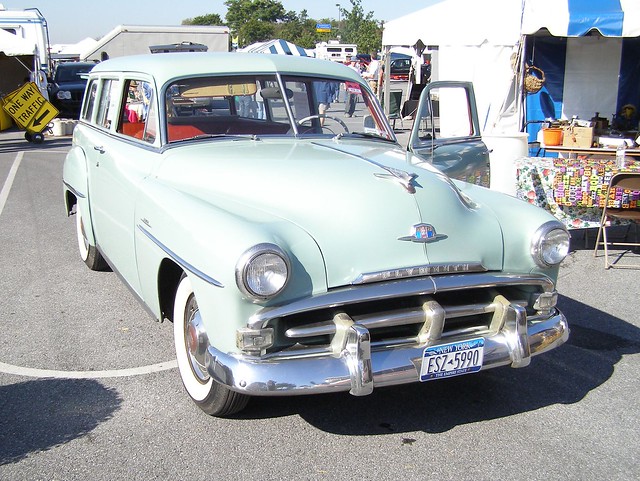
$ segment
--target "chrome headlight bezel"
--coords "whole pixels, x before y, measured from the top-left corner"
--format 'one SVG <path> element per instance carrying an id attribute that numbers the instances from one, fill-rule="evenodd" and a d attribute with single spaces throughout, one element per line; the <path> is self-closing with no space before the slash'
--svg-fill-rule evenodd
<path id="1" fill-rule="evenodd" d="M 570 246 L 570 235 L 565 226 L 559 222 L 553 221 L 549 221 L 538 228 L 534 234 L 531 241 L 531 255 L 534 261 L 539 267 L 546 268 L 557 266 L 565 259 L 568 254 Z"/>
<path id="2" fill-rule="evenodd" d="M 245 296 L 255 302 L 264 301 L 274 298 L 284 290 L 290 278 L 291 268 L 289 258 L 281 248 L 274 244 L 265 243 L 255 245 L 249 249 L 241 256 L 236 265 L 236 282 L 239 289 Z M 270 276 L 270 273 L 279 277 L 273 279 L 273 283 L 260 288 L 261 281 Z M 259 267 L 258 263 L 267 263 Z"/>
<path id="3" fill-rule="evenodd" d="M 71 92 L 67 90 L 60 90 L 56 93 L 56 97 L 60 100 L 70 100 L 72 97 Z"/>

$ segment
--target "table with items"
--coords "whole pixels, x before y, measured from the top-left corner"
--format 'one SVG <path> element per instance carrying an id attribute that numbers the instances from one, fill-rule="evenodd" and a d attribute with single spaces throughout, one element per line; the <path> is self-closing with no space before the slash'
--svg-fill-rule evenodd
<path id="1" fill-rule="evenodd" d="M 607 195 L 608 185 L 612 175 L 618 172 L 640 172 L 640 161 L 627 157 L 624 167 L 619 167 L 614 159 L 595 159 L 583 157 L 573 159 L 537 157 L 523 157 L 515 161 L 516 181 L 516 193 L 517 197 L 530 203 L 545 208 L 571 229 L 599 227 Z M 627 191 L 617 189 L 608 195 L 609 206 L 619 208 L 636 208 L 640 201 L 640 191 Z"/>

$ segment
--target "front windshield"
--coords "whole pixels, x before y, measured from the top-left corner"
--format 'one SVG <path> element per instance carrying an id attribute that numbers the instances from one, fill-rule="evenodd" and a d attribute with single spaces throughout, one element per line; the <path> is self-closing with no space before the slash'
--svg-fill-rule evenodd
<path id="1" fill-rule="evenodd" d="M 333 78 L 329 79 L 304 76 L 255 76 L 205 77 L 180 79 L 167 87 L 165 96 L 166 132 L 168 141 L 173 142 L 210 137 L 231 136 L 263 136 L 276 135 L 307 137 L 364 136 L 390 140 L 396 140 L 376 101 L 362 83 Z"/>

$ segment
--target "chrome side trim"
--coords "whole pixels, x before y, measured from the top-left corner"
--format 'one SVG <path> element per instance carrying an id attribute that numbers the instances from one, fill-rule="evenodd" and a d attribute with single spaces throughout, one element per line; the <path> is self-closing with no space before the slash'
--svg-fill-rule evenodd
<path id="1" fill-rule="evenodd" d="M 63 181 L 64 186 L 78 198 L 86 198 L 86 195 L 76 190 L 75 188 L 65 181 Z"/>
<path id="2" fill-rule="evenodd" d="M 154 236 L 142 225 L 138 223 L 137 227 L 142 232 L 155 244 L 162 250 L 173 260 L 179 265 L 191 273 L 210 284 L 217 287 L 224 288 L 224 285 L 220 282 L 214 279 L 198 269 L 183 259 L 161 242 Z"/>

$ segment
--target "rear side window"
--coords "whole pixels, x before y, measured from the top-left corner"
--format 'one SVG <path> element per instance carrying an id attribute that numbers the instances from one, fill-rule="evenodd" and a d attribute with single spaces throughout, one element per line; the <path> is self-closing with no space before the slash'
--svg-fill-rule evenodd
<path id="1" fill-rule="evenodd" d="M 130 79 L 125 81 L 124 86 L 124 93 L 125 97 L 120 114 L 118 126 L 118 132 L 127 136 L 143 140 L 150 143 L 154 142 L 157 136 L 157 114 L 155 94 L 151 83 L 143 80 Z"/>
<path id="2" fill-rule="evenodd" d="M 81 118 L 86 121 L 91 121 L 96 101 L 96 96 L 98 84 L 97 80 L 92 80 L 88 87 L 86 91 L 83 110 L 81 114 Z"/>
<path id="3" fill-rule="evenodd" d="M 101 127 L 108 129 L 110 129 L 113 123 L 117 121 L 119 116 L 118 107 L 119 103 L 120 81 L 116 79 L 104 79 L 98 103 L 98 110 L 96 120 L 96 124 Z"/>

